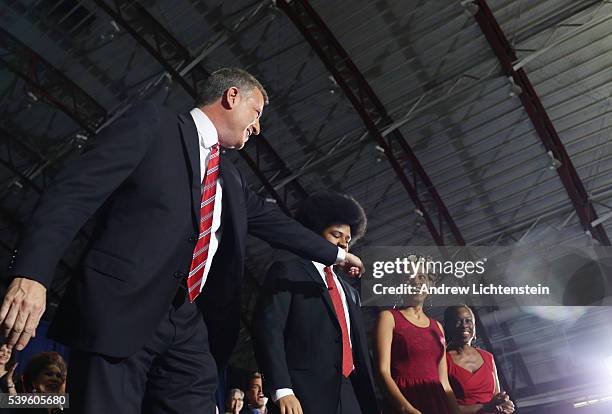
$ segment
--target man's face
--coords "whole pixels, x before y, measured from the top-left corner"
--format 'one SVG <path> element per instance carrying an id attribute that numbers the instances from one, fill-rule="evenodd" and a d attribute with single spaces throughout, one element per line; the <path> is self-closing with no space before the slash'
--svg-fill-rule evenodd
<path id="1" fill-rule="evenodd" d="M 258 135 L 260 131 L 260 127 L 259 120 L 263 112 L 265 101 L 262 93 L 259 89 L 255 88 L 251 90 L 242 90 L 232 87 L 226 92 L 225 99 L 228 110 L 226 126 L 224 132 L 219 134 L 219 142 L 223 147 L 228 148 L 241 149 L 245 144 L 251 135 Z"/>
<path id="2" fill-rule="evenodd" d="M 343 224 L 335 224 L 330 226 L 323 230 L 321 235 L 327 240 L 333 244 L 343 249 L 348 252 L 349 244 L 351 237 L 351 230 L 349 225 Z"/>
<path id="3" fill-rule="evenodd" d="M 266 401 L 263 392 L 262 378 L 253 378 L 250 382 L 250 386 L 247 391 L 247 395 L 250 405 L 256 408 L 263 408 Z"/>

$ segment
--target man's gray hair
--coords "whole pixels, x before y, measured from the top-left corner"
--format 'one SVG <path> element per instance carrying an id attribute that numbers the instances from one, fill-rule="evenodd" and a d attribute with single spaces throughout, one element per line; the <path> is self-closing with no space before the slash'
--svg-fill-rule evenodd
<path id="1" fill-rule="evenodd" d="M 240 398 L 244 399 L 245 394 L 244 393 L 241 389 L 235 388 L 233 389 L 231 389 L 228 395 L 229 395 L 230 398 L 234 396 L 235 394 L 239 394 L 240 396 Z"/>
<path id="2" fill-rule="evenodd" d="M 213 72 L 204 83 L 197 99 L 196 106 L 201 107 L 212 103 L 223 96 L 224 93 L 231 87 L 236 87 L 242 92 L 249 92 L 257 88 L 263 95 L 265 104 L 268 104 L 268 95 L 261 83 L 252 75 L 248 72 L 239 68 L 222 68 Z"/>

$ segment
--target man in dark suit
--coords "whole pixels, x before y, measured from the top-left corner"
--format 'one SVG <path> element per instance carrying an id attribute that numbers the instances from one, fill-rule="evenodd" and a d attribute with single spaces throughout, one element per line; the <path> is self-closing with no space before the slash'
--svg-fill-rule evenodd
<path id="1" fill-rule="evenodd" d="M 254 324 L 256 357 L 266 379 L 267 387 L 282 414 L 374 414 L 379 413 L 375 396 L 371 366 L 361 312 L 358 292 L 335 274 L 331 267 L 317 261 L 295 260 L 274 263 L 269 270 L 258 304 Z M 296 214 L 296 220 L 347 252 L 352 236 L 354 241 L 364 234 L 366 223 L 365 215 L 359 204 L 350 197 L 335 193 L 319 193 L 306 200 Z"/>
<path id="2" fill-rule="evenodd" d="M 153 103 L 142 103 L 96 138 L 96 146 L 59 174 L 43 195 L 20 244 L 12 271 L 13 279 L 0 309 L 0 321 L 11 346 L 22 349 L 33 335 L 45 307 L 46 288 L 50 285 L 56 265 L 79 228 L 100 208 L 101 217 L 83 261 L 82 272 L 71 281 L 51 329 L 51 336 L 72 347 L 68 380 L 71 410 L 77 413 L 215 413 L 213 397 L 216 386 L 216 364 L 224 364 L 233 348 L 239 329 L 239 302 L 247 232 L 276 246 L 327 264 L 341 263 L 355 272 L 362 262 L 295 222 L 251 192 L 237 168 L 223 156 L 218 148 L 241 149 L 249 136 L 260 132 L 259 120 L 268 98 L 264 89 L 254 77 L 241 69 L 226 68 L 214 72 L 204 85 L 201 100 L 188 114 L 176 115 Z"/>

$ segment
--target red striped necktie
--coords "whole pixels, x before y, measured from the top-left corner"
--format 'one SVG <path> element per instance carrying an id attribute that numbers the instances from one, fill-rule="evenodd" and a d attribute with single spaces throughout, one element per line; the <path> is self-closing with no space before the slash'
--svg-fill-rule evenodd
<path id="1" fill-rule="evenodd" d="M 340 325 L 342 336 L 342 373 L 344 377 L 348 378 L 353 369 L 353 357 L 350 342 L 348 328 L 345 315 L 344 308 L 341 298 L 330 267 L 325 267 L 324 270 L 328 289 L 337 318 Z"/>
<path id="2" fill-rule="evenodd" d="M 219 173 L 219 143 L 212 146 L 205 177 L 201 189 L 202 194 L 200 212 L 200 222 L 199 237 L 193 252 L 192 261 L 187 282 L 190 301 L 193 302 L 199 294 L 203 282 L 205 265 L 207 261 L 212 229 L 213 215 L 216 193 L 217 181 Z"/>

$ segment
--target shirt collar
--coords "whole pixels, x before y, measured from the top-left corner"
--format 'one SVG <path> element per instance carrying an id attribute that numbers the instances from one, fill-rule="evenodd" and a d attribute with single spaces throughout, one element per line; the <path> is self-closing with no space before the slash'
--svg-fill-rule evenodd
<path id="1" fill-rule="evenodd" d="M 324 268 L 328 266 L 325 265 L 314 261 L 312 261 L 313 264 L 320 274 L 324 275 Z M 335 272 L 333 270 L 333 266 L 329 266 L 332 270 L 332 274 L 336 275 L 335 274 Z"/>
<path id="2" fill-rule="evenodd" d="M 213 145 L 218 144 L 218 134 L 217 130 L 214 125 L 210 119 L 203 111 L 198 108 L 194 108 L 189 112 L 195 123 L 199 138 L 200 146 L 204 148 L 210 149 Z"/>

